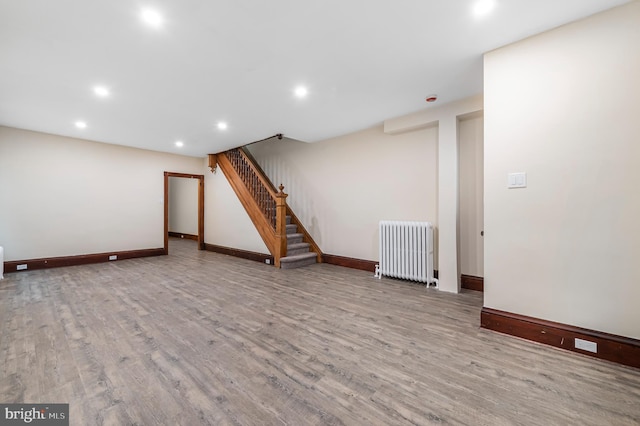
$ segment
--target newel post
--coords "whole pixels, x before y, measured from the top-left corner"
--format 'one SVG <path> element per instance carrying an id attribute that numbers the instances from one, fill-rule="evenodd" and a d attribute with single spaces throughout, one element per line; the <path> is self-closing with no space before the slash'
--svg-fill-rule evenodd
<path id="1" fill-rule="evenodd" d="M 275 266 L 279 268 L 280 266 L 280 259 L 286 256 L 287 252 L 286 216 L 286 199 L 288 195 L 283 192 L 284 186 L 280 183 L 279 191 L 276 195 L 276 243 Z"/>

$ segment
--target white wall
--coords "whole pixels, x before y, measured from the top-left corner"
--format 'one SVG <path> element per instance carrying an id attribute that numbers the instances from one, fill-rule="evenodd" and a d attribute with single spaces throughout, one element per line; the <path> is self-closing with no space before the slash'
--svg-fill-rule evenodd
<path id="1" fill-rule="evenodd" d="M 6 261 L 163 247 L 164 237 L 163 201 L 164 191 L 164 171 L 203 174 L 204 164 L 202 159 L 117 146 L 5 127 L 0 127 L 0 245 L 4 246 Z"/>
<path id="2" fill-rule="evenodd" d="M 183 234 L 198 235 L 198 202 L 199 180 L 197 179 L 169 176 L 169 224 L 169 232 L 181 233 Z"/>
<path id="3" fill-rule="evenodd" d="M 267 141 L 249 146 L 252 153 L 276 186 L 283 183 L 289 196 L 287 200 L 324 253 L 369 260 L 378 260 L 378 221 L 383 220 L 405 220 L 430 221 L 437 225 L 437 128 L 431 127 L 394 135 L 385 134 L 381 125 L 366 130 L 312 144 L 287 139 Z"/>
<path id="4" fill-rule="evenodd" d="M 211 173 L 208 168 L 205 174 L 205 243 L 266 254 L 270 252 L 269 251 L 229 183 L 219 167 L 215 173 Z"/>
<path id="5" fill-rule="evenodd" d="M 640 198 L 637 186 L 640 181 L 640 101 L 640 2 L 636 1 L 497 50 L 485 55 L 485 305 L 492 308 L 640 339 Z M 526 172 L 528 188 L 524 189 L 506 189 L 508 172 Z"/>
<path id="6" fill-rule="evenodd" d="M 483 217 L 484 207 L 483 203 L 484 183 L 483 152 L 484 148 L 483 141 L 483 119 L 482 114 L 473 114 L 468 117 L 463 117 L 458 123 L 459 153 L 459 203 L 460 217 L 459 238 L 460 268 L 461 274 L 479 277 L 483 277 L 484 272 L 483 241 L 481 234 L 484 224 Z"/>

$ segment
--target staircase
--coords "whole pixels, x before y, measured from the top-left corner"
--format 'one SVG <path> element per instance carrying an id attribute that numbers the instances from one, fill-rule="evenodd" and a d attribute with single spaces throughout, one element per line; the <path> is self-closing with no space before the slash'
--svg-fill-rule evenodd
<path id="1" fill-rule="evenodd" d="M 316 253 L 310 251 L 310 243 L 304 242 L 304 234 L 298 232 L 298 225 L 290 223 L 292 219 L 291 215 L 286 215 L 286 226 L 287 248 L 285 257 L 280 258 L 280 267 L 283 269 L 291 269 L 305 266 L 316 263 L 317 257 Z"/>
<path id="2" fill-rule="evenodd" d="M 291 269 L 305 266 L 322 261 L 322 253 L 302 224 L 287 204 L 283 184 L 278 191 L 248 151 L 243 148 L 237 148 L 217 154 L 209 154 L 209 165 L 214 171 L 217 166 L 222 170 L 270 252 L 274 257 L 275 266 L 284 269 Z"/>

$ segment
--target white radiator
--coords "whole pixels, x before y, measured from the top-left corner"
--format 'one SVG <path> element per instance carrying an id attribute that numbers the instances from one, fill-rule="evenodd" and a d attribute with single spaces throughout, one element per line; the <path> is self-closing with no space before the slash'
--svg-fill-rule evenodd
<path id="1" fill-rule="evenodd" d="M 438 281 L 434 277 L 433 254 L 433 226 L 428 222 L 392 221 L 379 221 L 379 252 L 380 262 L 376 271 L 376 276 L 380 278 L 384 276 L 422 282 L 428 285 L 434 284 L 437 289 Z"/>

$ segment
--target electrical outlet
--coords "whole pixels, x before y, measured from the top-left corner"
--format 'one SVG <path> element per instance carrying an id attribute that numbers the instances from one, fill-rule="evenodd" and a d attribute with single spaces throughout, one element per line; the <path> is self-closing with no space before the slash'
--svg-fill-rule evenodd
<path id="1" fill-rule="evenodd" d="M 271 260 L 269 259 L 265 259 L 265 263 L 269 265 L 270 263 L 271 265 Z"/>
<path id="2" fill-rule="evenodd" d="M 109 258 L 110 261 L 117 260 L 117 255 L 110 255 Z"/>
<path id="3" fill-rule="evenodd" d="M 575 338 L 575 342 L 574 344 L 575 348 L 594 353 L 597 353 L 597 343 L 577 338 Z"/>
<path id="4" fill-rule="evenodd" d="M 19 271 L 22 270 L 26 270 L 28 269 L 28 265 L 26 264 L 20 264 L 15 268 Z"/>

